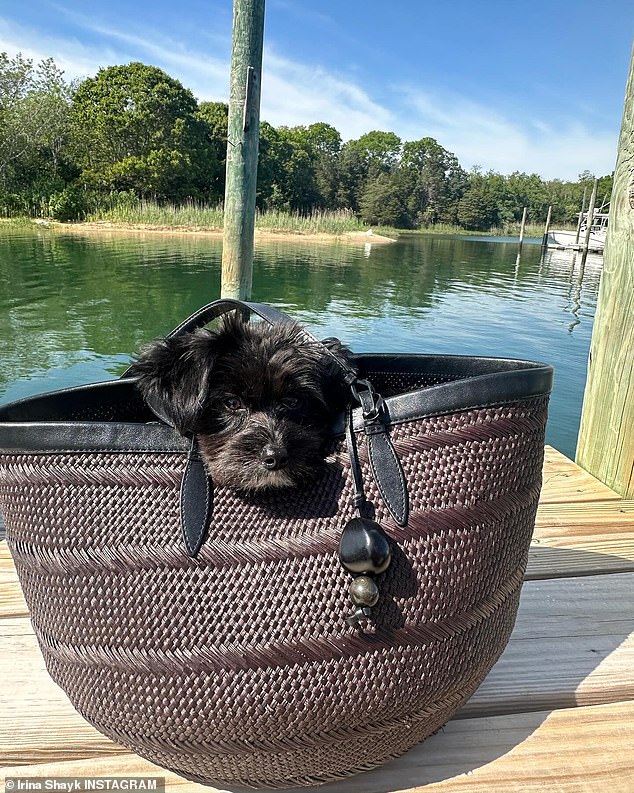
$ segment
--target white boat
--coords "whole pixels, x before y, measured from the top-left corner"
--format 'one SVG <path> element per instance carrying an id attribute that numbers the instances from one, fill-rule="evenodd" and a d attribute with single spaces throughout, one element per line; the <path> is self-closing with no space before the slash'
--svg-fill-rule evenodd
<path id="1" fill-rule="evenodd" d="M 588 220 L 588 213 L 583 213 L 579 234 L 575 231 L 561 230 L 553 229 L 549 231 L 547 241 L 547 246 L 575 249 L 580 249 L 584 247 Z M 588 251 L 602 253 L 604 249 L 609 215 L 603 212 L 595 212 L 592 217 L 588 247 Z"/>

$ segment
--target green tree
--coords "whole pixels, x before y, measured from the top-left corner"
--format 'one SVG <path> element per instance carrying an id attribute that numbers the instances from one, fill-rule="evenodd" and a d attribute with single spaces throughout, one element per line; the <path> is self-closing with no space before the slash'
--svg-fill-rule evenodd
<path id="1" fill-rule="evenodd" d="M 359 150 L 369 169 L 375 172 L 388 172 L 398 165 L 402 144 L 401 140 L 395 133 L 374 130 L 349 143 L 350 147 Z"/>
<path id="2" fill-rule="evenodd" d="M 498 223 L 497 203 L 487 179 L 478 173 L 472 173 L 469 186 L 458 203 L 457 212 L 458 223 L 468 230 L 487 230 Z"/>
<path id="3" fill-rule="evenodd" d="M 89 185 L 110 190 L 135 190 L 138 195 L 179 200 L 189 196 L 209 198 L 217 194 L 219 162 L 211 144 L 207 125 L 199 115 L 197 103 L 191 92 L 160 69 L 137 62 L 100 70 L 96 77 L 85 80 L 75 94 L 72 109 L 72 131 L 77 161 L 81 169 L 81 181 Z"/>
<path id="4" fill-rule="evenodd" d="M 290 148 L 282 133 L 265 121 L 260 122 L 258 168 L 256 192 L 256 204 L 261 209 L 273 208 L 280 209 L 289 209 L 288 197 L 285 191 L 285 167 L 290 155 Z"/>
<path id="5" fill-rule="evenodd" d="M 307 149 L 310 153 L 313 164 L 315 176 L 315 185 L 318 196 L 317 205 L 322 208 L 335 208 L 338 183 L 337 163 L 342 147 L 342 141 L 340 133 L 333 126 L 319 121 L 303 129 L 303 136 Z"/>
<path id="6" fill-rule="evenodd" d="M 380 173 L 373 179 L 368 180 L 360 200 L 360 214 L 363 221 L 371 225 L 384 225 L 399 228 L 412 228 L 412 218 L 408 208 L 409 186 L 407 176 L 403 171 L 395 170 L 390 173 Z"/>
<path id="7" fill-rule="evenodd" d="M 409 210 L 417 225 L 426 225 L 440 222 L 455 223 L 458 203 L 467 185 L 467 174 L 461 167 L 455 155 L 445 149 L 433 138 L 428 137 L 404 144 L 400 167 L 409 173 L 411 181 L 409 205 Z"/>
<path id="8" fill-rule="evenodd" d="M 508 178 L 494 171 L 489 171 L 485 174 L 475 178 L 477 182 L 480 178 L 485 186 L 485 203 L 490 203 L 495 207 L 494 211 L 487 210 L 490 220 L 488 228 L 492 226 L 501 227 L 514 222 L 521 217 L 523 204 L 518 206 L 518 199 L 509 187 Z"/>
<path id="9" fill-rule="evenodd" d="M 212 156 L 210 158 L 210 182 L 213 186 L 210 198 L 216 198 L 221 201 L 224 196 L 228 125 L 228 104 L 220 102 L 200 102 L 198 116 L 204 123 Z M 211 172 L 215 165 L 216 172 Z"/>
<path id="10" fill-rule="evenodd" d="M 322 204 L 317 178 L 318 155 L 309 131 L 306 127 L 287 128 L 283 126 L 276 129 L 263 122 L 260 131 L 260 149 L 257 198 L 259 206 L 266 208 L 275 208 L 287 211 L 305 213 Z"/>
<path id="11" fill-rule="evenodd" d="M 34 66 L 33 61 L 25 58 L 19 53 L 12 59 L 5 53 L 0 53 L 0 197 L 6 208 L 35 213 L 45 204 L 51 192 L 62 187 L 71 170 L 65 154 L 68 131 L 69 108 L 74 86 L 65 81 L 61 70 L 57 68 L 52 59 L 47 59 Z"/>
<path id="12" fill-rule="evenodd" d="M 360 202 L 367 178 L 369 170 L 367 162 L 362 151 L 350 141 L 343 145 L 335 163 L 335 179 L 334 208 L 350 209 L 357 213 L 360 208 Z"/>
<path id="13" fill-rule="evenodd" d="M 536 174 L 530 174 L 514 172 L 506 178 L 508 192 L 512 198 L 512 202 L 515 208 L 514 219 L 520 221 L 524 207 L 527 207 L 528 219 L 536 223 L 546 218 L 549 201 L 549 195 L 545 182 Z"/>

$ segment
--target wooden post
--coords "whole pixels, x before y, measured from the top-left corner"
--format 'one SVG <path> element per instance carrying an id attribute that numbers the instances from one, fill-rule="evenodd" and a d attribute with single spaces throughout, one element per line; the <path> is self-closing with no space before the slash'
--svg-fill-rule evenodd
<path id="1" fill-rule="evenodd" d="M 608 234 L 591 346 L 587 379 L 576 458 L 579 464 L 625 498 L 634 498 L 634 56 L 633 52 L 627 89 L 610 210 Z"/>
<path id="2" fill-rule="evenodd" d="M 585 208 L 586 197 L 587 193 L 587 186 L 584 186 L 584 191 L 583 193 L 581 210 L 579 214 L 576 232 L 575 245 L 579 244 L 580 233 L 583 216 Z"/>
<path id="3" fill-rule="evenodd" d="M 584 238 L 583 249 L 584 253 L 587 253 L 589 245 L 589 241 L 592 229 L 597 192 L 598 180 L 595 179 L 590 199 L 586 220 L 586 229 Z"/>
<path id="4" fill-rule="evenodd" d="M 255 208 L 259 129 L 260 90 L 265 0 L 234 0 L 232 50 L 228 123 L 228 142 L 227 146 L 221 296 L 248 300 L 251 294 L 255 221 Z"/>
<path id="5" fill-rule="evenodd" d="M 546 248 L 548 244 L 548 237 L 551 219 L 552 211 L 552 205 L 549 205 L 548 209 L 543 238 L 542 245 L 543 248 Z"/>
<path id="6" fill-rule="evenodd" d="M 519 243 L 519 248 L 521 249 L 523 242 L 525 230 L 526 221 L 527 213 L 527 207 L 524 207 L 522 217 L 520 230 Z"/>

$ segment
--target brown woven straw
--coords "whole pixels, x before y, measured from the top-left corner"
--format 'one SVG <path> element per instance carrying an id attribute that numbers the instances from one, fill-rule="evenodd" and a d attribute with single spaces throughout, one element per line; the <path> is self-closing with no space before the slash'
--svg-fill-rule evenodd
<path id="1" fill-rule="evenodd" d="M 388 514 L 371 479 L 363 435 L 357 437 L 367 494 L 395 548 L 392 564 L 380 580 L 381 597 L 373 621 L 356 628 L 348 625 L 350 577 L 338 562 L 337 549 L 342 528 L 353 515 L 353 486 L 344 441 L 334 441 L 324 475 L 310 487 L 248 498 L 217 488 L 210 535 L 196 559 L 184 554 L 179 525 L 179 490 L 186 459 L 185 453 L 17 453 L 0 456 L 0 503 L 6 522 L 8 539 L 47 668 L 81 714 L 99 730 L 143 756 L 190 779 L 223 785 L 285 787 L 320 783 L 370 769 L 398 755 L 440 728 L 476 689 L 502 651 L 513 628 L 540 488 L 547 399 L 542 397 L 412 421 L 393 427 L 391 437 L 408 481 L 411 513 L 407 528 L 398 527 Z"/>

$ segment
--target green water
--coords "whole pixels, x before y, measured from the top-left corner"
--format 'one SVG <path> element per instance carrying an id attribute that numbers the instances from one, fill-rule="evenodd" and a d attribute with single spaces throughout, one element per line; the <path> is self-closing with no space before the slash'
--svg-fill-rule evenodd
<path id="1" fill-rule="evenodd" d="M 590 257 L 582 269 L 579 255 L 552 251 L 542 261 L 539 245 L 526 243 L 518 263 L 516 241 L 408 235 L 392 245 L 358 245 L 271 241 L 256 247 L 253 299 L 282 307 L 321 336 L 337 335 L 356 351 L 454 353 L 528 358 L 554 364 L 556 381 L 551 407 L 547 441 L 570 456 L 574 455 L 601 262 Z M 81 235 L 42 230 L 4 231 L 0 235 L 0 403 L 61 387 L 108 379 L 122 373 L 132 352 L 147 340 L 166 333 L 192 311 L 219 296 L 221 242 L 190 235 Z"/>

